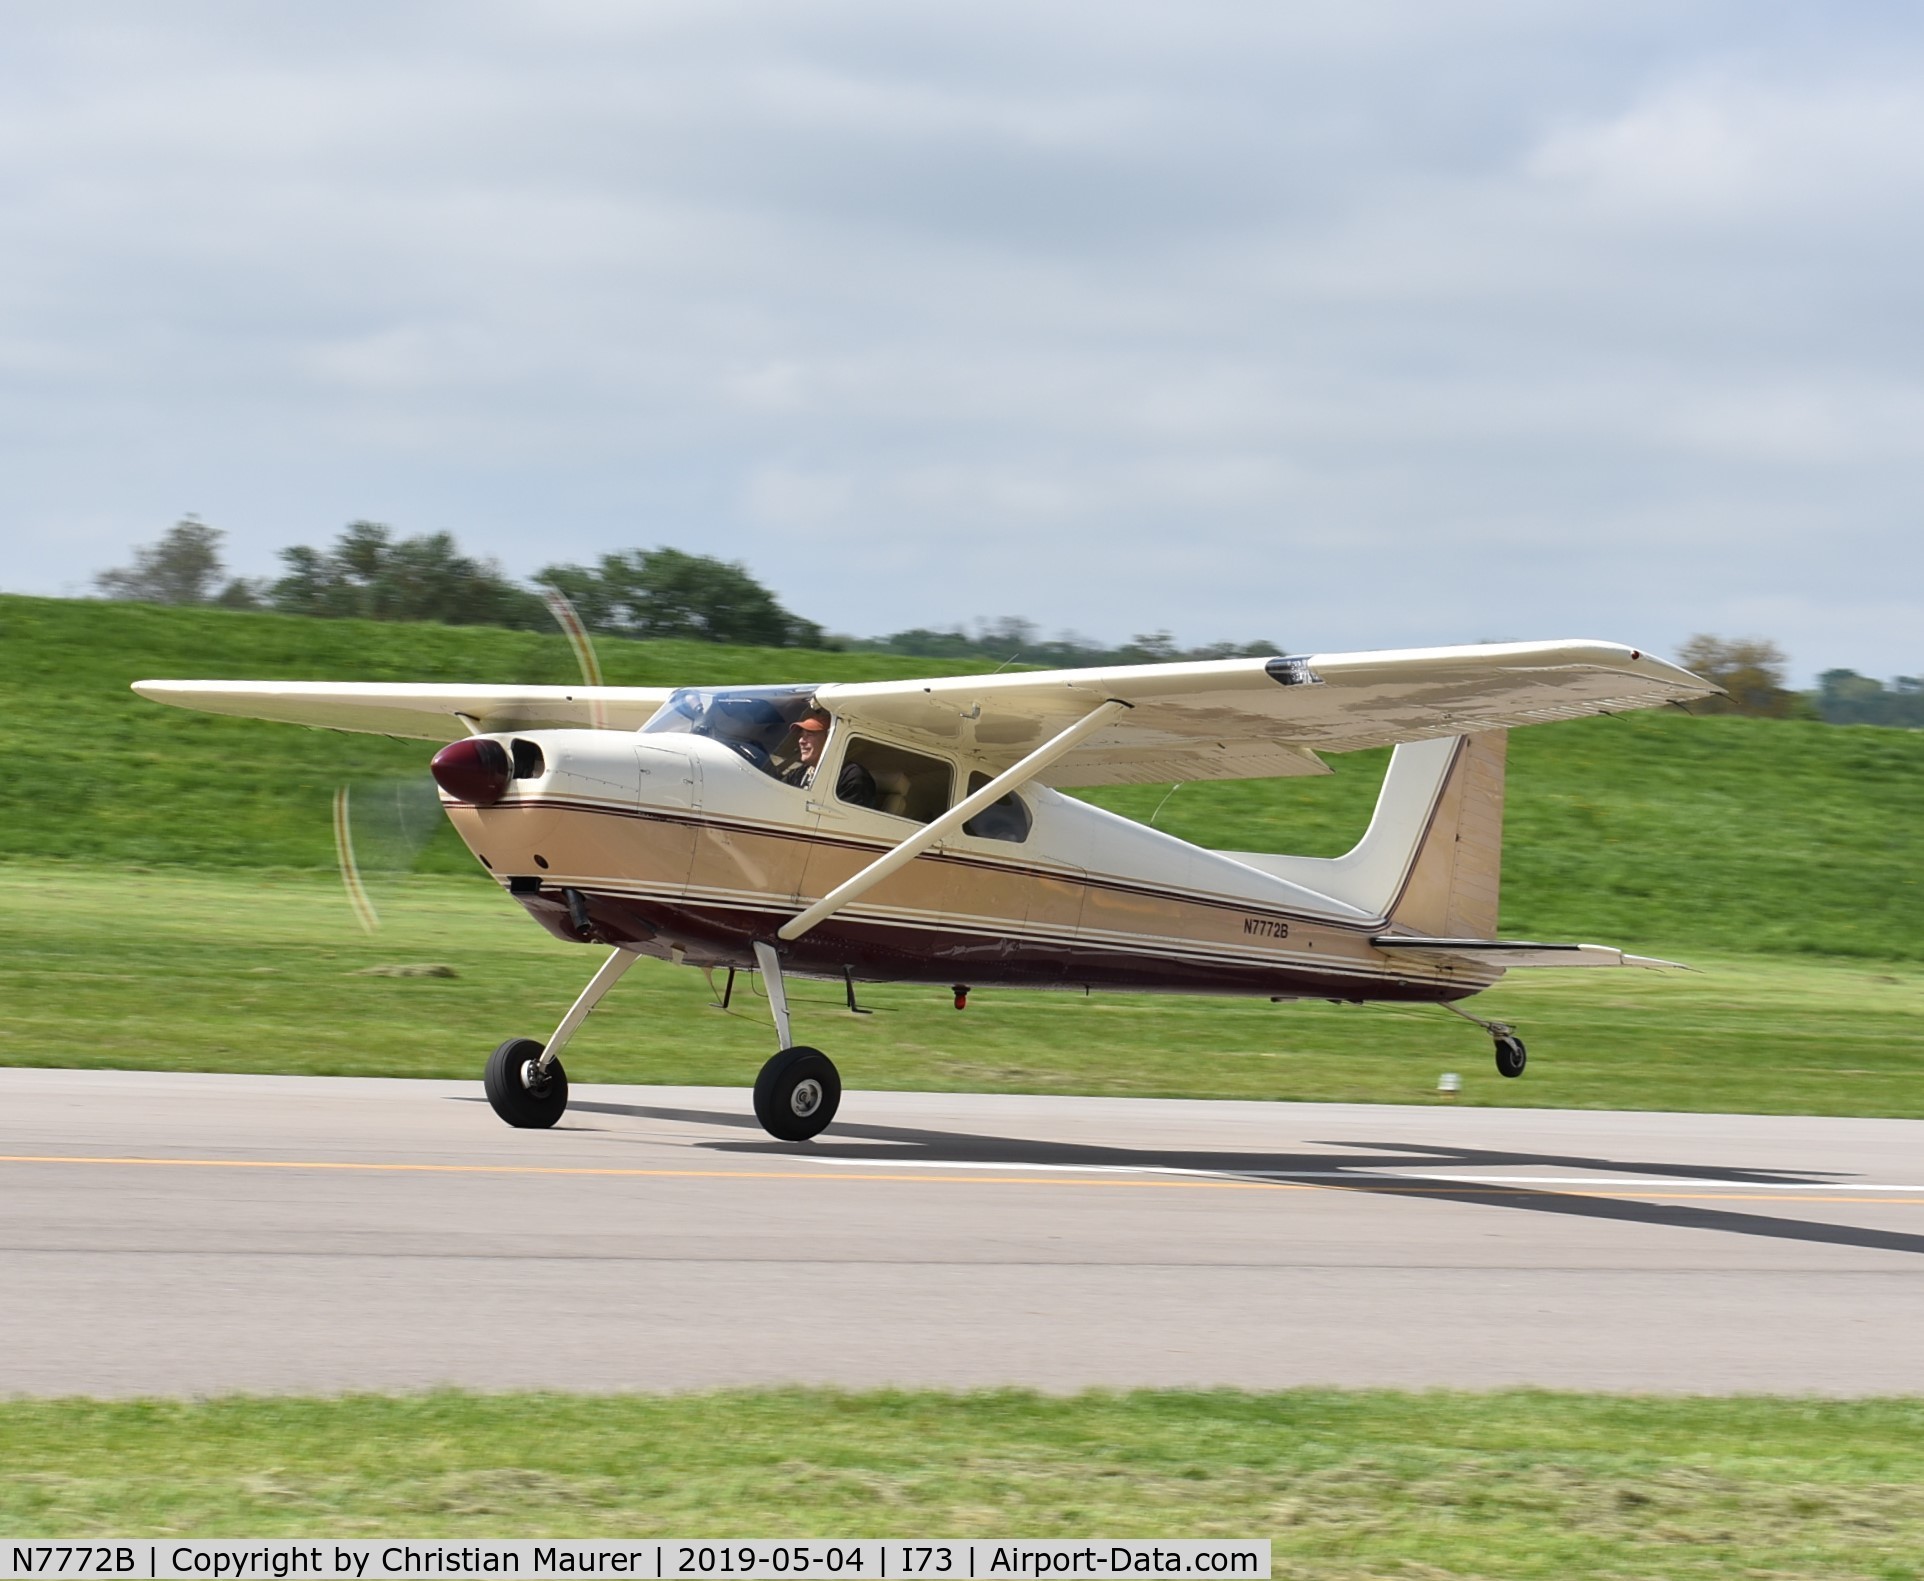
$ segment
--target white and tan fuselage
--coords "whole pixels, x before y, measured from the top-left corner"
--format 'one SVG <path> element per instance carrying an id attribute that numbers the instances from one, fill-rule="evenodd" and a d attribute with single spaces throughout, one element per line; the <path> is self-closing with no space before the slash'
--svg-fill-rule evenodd
<path id="1" fill-rule="evenodd" d="M 1246 856 L 1210 851 L 1036 784 L 1022 791 L 1030 828 L 1020 842 L 955 833 L 783 948 L 788 971 L 867 980 L 1379 1000 L 1452 1000 L 1477 992 L 1502 975 L 1501 965 L 1459 956 L 1410 959 L 1371 942 L 1392 931 L 1493 930 L 1501 798 L 1501 734 L 1426 743 L 1405 771 L 1398 850 L 1378 849 L 1373 872 L 1358 876 L 1354 860 Z M 542 768 L 487 807 L 442 796 L 453 825 L 487 868 L 549 931 L 700 966 L 750 966 L 755 944 L 899 844 L 913 822 L 830 795 L 836 742 L 809 788 L 782 783 L 713 739 L 564 729 L 534 733 Z"/>

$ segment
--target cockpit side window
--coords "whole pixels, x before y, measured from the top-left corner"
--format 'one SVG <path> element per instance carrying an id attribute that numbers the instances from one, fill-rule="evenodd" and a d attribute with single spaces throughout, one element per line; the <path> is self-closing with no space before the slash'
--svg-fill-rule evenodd
<path id="1" fill-rule="evenodd" d="M 792 726 L 810 710 L 815 686 L 785 686 L 781 687 L 687 688 L 678 690 L 641 728 L 641 734 L 690 734 L 720 741 L 758 769 L 777 777 L 795 762 Z"/>
<path id="2" fill-rule="evenodd" d="M 963 832 L 977 838 L 1018 843 L 1026 840 L 1032 828 L 1032 817 L 1027 806 L 1013 791 L 1001 797 L 963 824 Z M 990 784 L 990 776 L 979 771 L 970 773 L 967 793 L 972 795 Z"/>

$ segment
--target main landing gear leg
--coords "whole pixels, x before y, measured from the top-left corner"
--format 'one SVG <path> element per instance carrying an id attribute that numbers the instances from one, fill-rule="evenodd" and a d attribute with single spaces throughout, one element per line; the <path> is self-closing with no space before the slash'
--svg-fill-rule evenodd
<path id="1" fill-rule="evenodd" d="M 753 950 L 765 985 L 777 1033 L 779 1050 L 761 1069 L 753 1089 L 756 1118 L 771 1135 L 785 1141 L 804 1141 L 820 1133 L 833 1119 L 842 1092 L 839 1074 L 830 1059 L 812 1047 L 792 1046 L 792 1030 L 779 954 L 771 943 L 757 941 Z"/>
<path id="2" fill-rule="evenodd" d="M 489 1058 L 484 1073 L 484 1091 L 497 1116 L 516 1128 L 551 1128 L 568 1105 L 568 1081 L 557 1055 L 597 1004 L 639 957 L 634 952 L 618 948 L 613 951 L 565 1015 L 546 1045 L 529 1038 L 512 1038 L 501 1044 Z"/>
<path id="3" fill-rule="evenodd" d="M 1508 1023 L 1473 1016 L 1451 1004 L 1444 1003 L 1442 1008 L 1484 1029 L 1493 1039 L 1495 1063 L 1499 1074 L 1507 1078 L 1516 1078 L 1523 1074 L 1527 1060 L 1527 1051 L 1524 1043 L 1515 1033 L 1515 1029 Z"/>

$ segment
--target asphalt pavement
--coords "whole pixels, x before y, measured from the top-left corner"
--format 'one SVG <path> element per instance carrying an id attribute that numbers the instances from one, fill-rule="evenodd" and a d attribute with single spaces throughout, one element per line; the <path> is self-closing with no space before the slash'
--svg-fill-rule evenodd
<path id="1" fill-rule="evenodd" d="M 849 1092 L 824 1138 L 792 1146 L 765 1137 L 742 1090 L 582 1086 L 557 1130 L 517 1133 L 497 1121 L 475 1084 L 0 1069 L 0 1394 L 189 1394 L 433 1387 L 665 1390 L 771 1383 L 1038 1388 L 1223 1385 L 1544 1386 L 1670 1392 L 1924 1393 L 1924 1123 L 1888 1120 Z"/>

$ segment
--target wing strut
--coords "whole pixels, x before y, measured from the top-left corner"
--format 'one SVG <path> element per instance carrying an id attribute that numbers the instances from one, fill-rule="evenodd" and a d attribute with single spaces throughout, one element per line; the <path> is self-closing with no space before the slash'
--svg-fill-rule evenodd
<path id="1" fill-rule="evenodd" d="M 1006 794 L 1030 780 L 1131 704 L 1110 698 L 985 785 L 924 826 L 783 925 L 777 935 L 782 941 L 793 941 L 944 838 Z"/>

